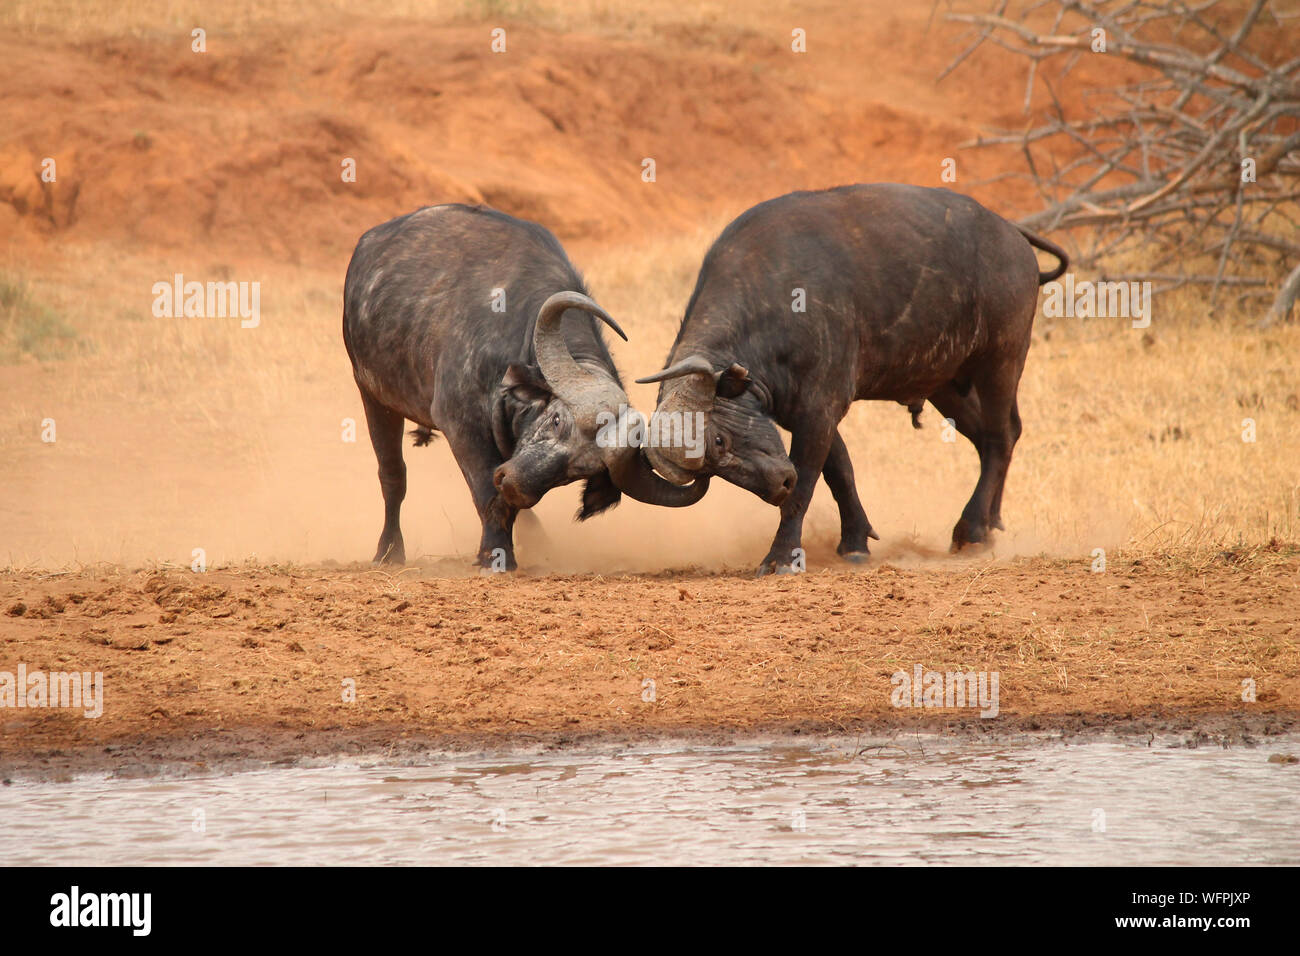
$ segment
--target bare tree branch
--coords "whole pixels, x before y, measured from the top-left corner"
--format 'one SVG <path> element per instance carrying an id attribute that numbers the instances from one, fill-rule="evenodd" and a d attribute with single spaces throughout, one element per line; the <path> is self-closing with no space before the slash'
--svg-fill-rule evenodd
<path id="1" fill-rule="evenodd" d="M 1043 209 L 1020 220 L 1028 228 L 1086 230 L 1076 261 L 1094 265 L 1107 256 L 1138 253 L 1147 264 L 1145 277 L 1172 288 L 1206 283 L 1212 302 L 1222 288 L 1266 286 L 1287 276 L 1267 321 L 1290 315 L 1295 296 L 1296 219 L 1300 174 L 1300 57 L 1284 60 L 1300 42 L 1277 42 L 1283 16 L 1269 0 L 1039 0 L 1009 12 L 1007 0 L 1000 0 L 989 14 L 951 13 L 947 19 L 972 25 L 977 34 L 942 75 L 951 74 L 987 42 L 1027 61 L 1025 109 L 1037 117 L 1025 130 L 983 133 L 960 148 L 1016 147 L 1042 199 Z M 1069 71 L 1089 58 L 1110 56 L 1137 67 L 1146 76 L 1116 88 L 1078 87 Z"/>

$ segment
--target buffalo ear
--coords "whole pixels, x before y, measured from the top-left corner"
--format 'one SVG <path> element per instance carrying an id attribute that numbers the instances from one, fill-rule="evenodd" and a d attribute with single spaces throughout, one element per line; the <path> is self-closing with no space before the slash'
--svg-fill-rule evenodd
<path id="1" fill-rule="evenodd" d="M 582 501 L 582 507 L 576 517 L 580 522 L 596 516 L 620 503 L 622 493 L 613 482 L 608 470 L 602 470 L 599 474 L 588 479 L 585 484 Z"/>
<path id="2" fill-rule="evenodd" d="M 746 390 L 751 383 L 747 369 L 738 364 L 733 364 L 719 374 L 716 385 L 716 392 L 717 396 L 728 399 L 736 398 Z"/>
<path id="3" fill-rule="evenodd" d="M 513 398 L 524 403 L 547 402 L 552 398 L 552 391 L 537 366 L 510 363 L 502 380 L 502 385 Z"/>

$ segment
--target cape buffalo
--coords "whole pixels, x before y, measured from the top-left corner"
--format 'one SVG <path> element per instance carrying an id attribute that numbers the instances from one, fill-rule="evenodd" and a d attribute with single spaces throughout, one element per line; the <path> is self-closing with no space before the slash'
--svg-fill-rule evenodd
<path id="1" fill-rule="evenodd" d="M 1009 223 L 973 200 L 947 190 L 894 184 L 871 184 L 792 193 L 749 209 L 729 225 L 707 253 L 665 369 L 638 382 L 662 382 L 650 432 L 661 432 L 658 419 L 703 415 L 705 454 L 665 443 L 646 451 L 657 472 L 680 485 L 714 473 L 781 507 L 781 524 L 758 573 L 790 572 L 818 474 L 824 476 L 840 509 L 842 532 L 838 553 L 854 560 L 864 560 L 873 531 L 857 495 L 849 454 L 836 427 L 854 400 L 889 399 L 909 406 L 914 420 L 927 399 L 974 444 L 980 459 L 980 480 L 953 531 L 952 548 L 986 540 L 990 527 L 1001 529 L 1001 496 L 1012 450 L 1022 430 L 1016 398 L 1041 284 L 1065 272 L 1065 251 Z M 1033 246 L 1051 253 L 1061 262 L 1051 273 L 1039 273 Z M 774 423 L 792 433 L 787 457 Z"/>
<path id="2" fill-rule="evenodd" d="M 680 506 L 699 500 L 708 484 L 682 489 L 655 475 L 637 446 L 595 442 L 598 426 L 621 415 L 635 416 L 595 321 L 599 319 L 625 338 L 616 322 L 588 297 L 582 280 L 554 236 L 543 227 L 488 208 L 449 204 L 421 209 L 368 230 L 359 240 L 348 268 L 344 292 L 343 333 L 378 463 L 386 516 L 374 561 L 400 564 L 406 560 L 398 513 L 407 488 L 401 438 L 405 419 L 417 423 L 416 443 L 427 444 L 436 429 L 444 434 L 468 484 L 483 526 L 478 565 L 514 570 L 512 530 L 518 510 L 532 507 L 551 488 L 586 478 L 580 520 L 616 505 L 622 492 L 655 505 Z"/>

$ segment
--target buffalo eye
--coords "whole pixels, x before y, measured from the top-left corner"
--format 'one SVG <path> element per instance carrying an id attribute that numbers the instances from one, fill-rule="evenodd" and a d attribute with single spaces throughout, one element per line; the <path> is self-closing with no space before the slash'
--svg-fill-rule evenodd
<path id="1" fill-rule="evenodd" d="M 558 430 L 560 426 L 561 422 L 561 416 L 557 413 L 553 415 L 551 422 L 552 427 Z"/>
<path id="2" fill-rule="evenodd" d="M 722 449 L 725 447 L 725 441 L 721 435 L 717 435 L 714 439 L 715 448 Z"/>

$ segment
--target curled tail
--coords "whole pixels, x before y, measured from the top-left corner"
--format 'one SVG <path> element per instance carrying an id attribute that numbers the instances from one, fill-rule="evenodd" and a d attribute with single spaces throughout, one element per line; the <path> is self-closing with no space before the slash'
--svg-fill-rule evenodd
<path id="1" fill-rule="evenodd" d="M 423 447 L 429 445 L 437 437 L 437 433 L 432 429 L 422 426 L 418 426 L 409 432 L 413 439 L 413 445 L 416 447 Z"/>
<path id="2" fill-rule="evenodd" d="M 1059 246 L 1017 225 L 1019 231 L 1031 245 L 1056 257 L 1060 260 L 1059 265 L 1053 270 L 1049 272 L 1039 272 L 1038 281 L 1040 285 L 1059 277 L 1068 269 L 1069 259 L 1067 253 Z"/>

